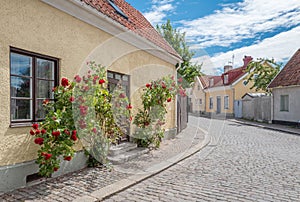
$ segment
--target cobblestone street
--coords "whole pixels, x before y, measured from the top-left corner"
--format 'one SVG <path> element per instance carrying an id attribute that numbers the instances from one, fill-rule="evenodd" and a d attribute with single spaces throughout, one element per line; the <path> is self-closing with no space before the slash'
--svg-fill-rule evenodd
<path id="1" fill-rule="evenodd" d="M 244 125 L 228 121 L 199 118 L 192 117 L 189 121 L 193 124 L 206 129 L 213 138 L 211 143 L 206 147 L 196 154 L 169 169 L 164 171 L 159 174 L 105 200 L 106 202 L 113 201 L 214 201 L 218 200 L 223 201 L 300 201 L 300 136 Z"/>

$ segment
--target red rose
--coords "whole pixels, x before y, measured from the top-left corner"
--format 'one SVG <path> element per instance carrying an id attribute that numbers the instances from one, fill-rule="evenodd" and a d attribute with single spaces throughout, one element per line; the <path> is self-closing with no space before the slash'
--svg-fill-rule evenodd
<path id="1" fill-rule="evenodd" d="M 42 156 L 46 156 L 44 155 L 47 153 L 43 152 L 41 154 Z"/>
<path id="2" fill-rule="evenodd" d="M 53 131 L 52 134 L 53 136 L 58 137 L 60 135 L 60 131 Z"/>
<path id="3" fill-rule="evenodd" d="M 41 132 L 42 134 L 46 134 L 48 132 L 44 129 L 42 129 Z"/>
<path id="4" fill-rule="evenodd" d="M 76 134 L 72 134 L 71 138 L 73 141 L 77 141 L 78 138 L 77 138 Z"/>
<path id="5" fill-rule="evenodd" d="M 130 103 L 126 108 L 129 110 L 133 109 L 132 108 L 132 105 Z"/>
<path id="6" fill-rule="evenodd" d="M 146 85 L 147 88 L 150 88 L 151 86 L 150 82 L 149 84 L 148 82 Z"/>
<path id="7" fill-rule="evenodd" d="M 55 167 L 53 169 L 55 173 L 58 169 L 58 167 Z"/>
<path id="8" fill-rule="evenodd" d="M 41 132 L 41 131 L 37 129 L 36 132 L 36 134 L 40 134 Z"/>
<path id="9" fill-rule="evenodd" d="M 92 131 L 93 132 L 96 134 L 97 133 L 97 129 L 95 128 L 93 128 Z"/>
<path id="10" fill-rule="evenodd" d="M 47 153 L 45 154 L 44 155 L 45 160 L 47 160 L 51 158 L 52 156 L 52 154 Z"/>
<path id="11" fill-rule="evenodd" d="M 81 77 L 78 75 L 77 74 L 74 78 L 77 83 L 80 83 L 81 81 Z"/>
<path id="12" fill-rule="evenodd" d="M 33 129 L 37 130 L 39 126 L 38 124 L 34 124 L 32 125 Z"/>
<path id="13" fill-rule="evenodd" d="M 65 134 L 70 135 L 70 131 L 66 129 L 64 131 Z"/>
<path id="14" fill-rule="evenodd" d="M 80 110 L 80 114 L 83 116 L 86 116 L 87 114 L 88 106 L 81 106 L 83 105 L 79 106 Z"/>
<path id="15" fill-rule="evenodd" d="M 32 130 L 30 130 L 30 134 L 33 135 L 35 135 L 35 132 Z"/>
<path id="16" fill-rule="evenodd" d="M 119 98 L 125 98 L 127 96 L 123 93 L 122 92 L 119 96 Z"/>
<path id="17" fill-rule="evenodd" d="M 167 102 L 171 102 L 171 100 L 173 99 L 169 98 L 168 97 Z"/>
<path id="18" fill-rule="evenodd" d="M 62 86 L 65 87 L 69 85 L 69 82 L 67 78 L 62 78 L 61 83 Z"/>
<path id="19" fill-rule="evenodd" d="M 42 145 L 44 141 L 44 139 L 39 137 L 40 138 L 36 138 L 34 141 L 36 145 L 37 144 Z"/>
<path id="20" fill-rule="evenodd" d="M 184 80 L 183 79 L 182 77 L 178 79 L 179 84 L 180 83 Z"/>
<path id="21" fill-rule="evenodd" d="M 69 100 L 70 102 L 74 102 L 75 99 L 72 95 Z"/>
<path id="22" fill-rule="evenodd" d="M 100 78 L 99 77 L 97 74 L 96 76 L 94 76 L 93 80 L 96 81 L 96 80 Z M 101 81 L 99 81 L 99 82 L 100 82 Z"/>
<path id="23" fill-rule="evenodd" d="M 162 87 L 163 88 L 164 88 L 165 90 L 166 86 L 164 82 L 163 81 L 161 85 Z"/>
<path id="24" fill-rule="evenodd" d="M 78 131 L 74 130 L 72 131 L 72 135 L 75 135 L 76 137 L 77 132 Z"/>
<path id="25" fill-rule="evenodd" d="M 70 156 L 66 156 L 65 155 L 64 160 L 69 161 L 73 158 Z"/>
<path id="26" fill-rule="evenodd" d="M 101 84 L 105 83 L 105 80 L 104 79 L 100 79 L 99 82 L 99 84 Z"/>
<path id="27" fill-rule="evenodd" d="M 44 101 L 43 99 L 43 105 L 46 105 L 50 102 L 49 99 L 45 99 Z"/>

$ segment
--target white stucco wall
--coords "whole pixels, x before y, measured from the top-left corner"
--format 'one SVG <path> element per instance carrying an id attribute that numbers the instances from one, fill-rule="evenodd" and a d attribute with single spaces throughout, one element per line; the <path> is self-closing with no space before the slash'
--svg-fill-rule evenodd
<path id="1" fill-rule="evenodd" d="M 300 119 L 300 86 L 296 86 L 294 87 L 276 88 L 272 90 L 274 99 L 273 102 L 274 102 L 273 109 L 273 120 L 278 121 L 298 122 Z M 289 95 L 289 111 L 280 111 L 280 96 L 283 95 Z"/>

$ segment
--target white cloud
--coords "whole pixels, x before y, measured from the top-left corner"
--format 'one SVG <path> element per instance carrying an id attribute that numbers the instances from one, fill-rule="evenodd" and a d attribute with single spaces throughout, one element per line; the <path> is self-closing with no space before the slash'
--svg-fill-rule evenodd
<path id="1" fill-rule="evenodd" d="M 144 15 L 149 22 L 153 25 L 164 23 L 166 17 L 168 13 L 174 10 L 175 10 L 175 6 L 171 3 L 175 0 L 164 0 L 160 1 L 156 0 L 152 0 L 152 4 L 151 9 L 147 12 L 144 13 Z"/>
<path id="2" fill-rule="evenodd" d="M 259 58 L 274 58 L 276 62 L 284 62 L 292 56 L 300 47 L 300 26 L 290 30 L 276 35 L 270 38 L 267 38 L 256 44 L 246 47 L 244 47 L 223 53 L 221 53 L 211 57 L 207 56 L 197 57 L 199 58 L 193 58 L 193 62 L 203 63 L 202 69 L 204 73 L 209 74 L 216 74 L 219 68 L 221 68 L 230 61 L 233 54 L 235 56 L 234 67 L 242 66 L 243 62 L 242 60 L 245 55 L 251 55 L 254 59 Z"/>
<path id="3" fill-rule="evenodd" d="M 299 0 L 290 0 L 286 1 L 280 0 L 244 0 L 243 2 L 232 4 L 224 4 L 222 9 L 217 11 L 210 15 L 190 21 L 185 20 L 181 22 L 182 26 L 179 28 L 186 33 L 186 36 L 196 44 L 198 44 L 191 48 L 204 48 L 214 46 L 220 46 L 229 47 L 231 44 L 239 42 L 243 39 L 254 38 L 258 33 L 269 32 L 277 28 L 294 26 L 300 24 L 300 7 Z"/>

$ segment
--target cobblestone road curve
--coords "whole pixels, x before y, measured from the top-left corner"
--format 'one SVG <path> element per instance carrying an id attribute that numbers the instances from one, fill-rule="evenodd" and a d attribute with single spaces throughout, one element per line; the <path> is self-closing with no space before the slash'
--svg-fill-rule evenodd
<path id="1" fill-rule="evenodd" d="M 220 120 L 213 120 L 193 117 L 189 120 L 191 124 L 196 124 L 209 131 L 209 135 L 213 136 L 212 143 L 196 154 L 173 167 L 124 191 L 105 200 L 106 201 L 199 201 L 293 201 L 300 201 L 300 136 L 293 135 Z"/>

